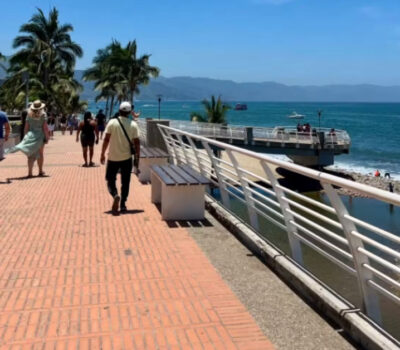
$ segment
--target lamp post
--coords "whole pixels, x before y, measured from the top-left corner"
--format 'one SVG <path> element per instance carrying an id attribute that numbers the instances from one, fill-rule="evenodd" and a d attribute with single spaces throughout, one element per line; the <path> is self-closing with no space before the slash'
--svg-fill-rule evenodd
<path id="1" fill-rule="evenodd" d="M 26 110 L 28 108 L 29 98 L 29 73 L 28 71 L 24 71 L 22 74 L 22 78 L 24 83 L 25 83 L 25 106 Z"/>
<path id="2" fill-rule="evenodd" d="M 160 94 L 157 95 L 158 101 L 158 117 L 160 121 L 160 111 L 161 105 L 162 95 Z"/>
<path id="3" fill-rule="evenodd" d="M 319 126 L 318 131 L 320 131 L 320 122 L 321 116 L 323 111 L 322 110 L 318 110 L 317 112 L 318 114 L 319 122 Z"/>

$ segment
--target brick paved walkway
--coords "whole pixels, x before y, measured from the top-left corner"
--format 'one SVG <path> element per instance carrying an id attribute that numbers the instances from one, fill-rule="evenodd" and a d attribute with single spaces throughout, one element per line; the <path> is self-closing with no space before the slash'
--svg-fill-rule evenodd
<path id="1" fill-rule="evenodd" d="M 244 307 L 225 283 L 184 228 L 170 225 L 162 221 L 158 209 L 150 203 L 150 185 L 140 185 L 134 177 L 128 204 L 129 214 L 113 217 L 109 212 L 111 199 L 106 190 L 104 178 L 104 167 L 82 168 L 80 145 L 74 142 L 75 136 L 56 134 L 56 139 L 46 147 L 45 170 L 50 177 L 23 179 L 27 172 L 25 155 L 19 154 L 10 155 L 0 165 L 0 200 L 2 204 L 0 215 L 0 349 L 250 349 L 269 349 L 273 348 Z M 95 161 L 99 159 L 100 146 L 95 148 Z"/>

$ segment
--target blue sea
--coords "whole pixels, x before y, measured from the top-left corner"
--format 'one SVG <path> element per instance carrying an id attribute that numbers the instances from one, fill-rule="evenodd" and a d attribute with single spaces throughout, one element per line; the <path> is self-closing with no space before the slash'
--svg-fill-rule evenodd
<path id="1" fill-rule="evenodd" d="M 400 180 L 400 103 L 287 103 L 234 101 L 230 103 L 233 107 L 237 102 L 247 103 L 248 111 L 239 111 L 229 110 L 228 115 L 228 123 L 234 125 L 259 126 L 271 127 L 280 126 L 296 126 L 298 121 L 289 119 L 288 115 L 295 111 L 306 116 L 302 123 L 310 123 L 312 127 L 318 127 L 318 118 L 317 111 L 322 109 L 321 127 L 343 129 L 349 133 L 352 142 L 350 150 L 350 154 L 337 156 L 333 167 L 366 174 L 373 173 L 377 168 L 382 173 L 389 172 L 395 178 Z M 203 112 L 203 107 L 200 102 L 161 101 L 161 118 L 180 120 L 189 120 L 191 111 Z M 135 111 L 141 111 L 141 118 L 158 118 L 158 101 L 135 101 Z M 91 103 L 90 108 L 93 113 L 99 108 L 104 108 L 104 104 Z M 286 159 L 283 155 L 278 157 Z"/>

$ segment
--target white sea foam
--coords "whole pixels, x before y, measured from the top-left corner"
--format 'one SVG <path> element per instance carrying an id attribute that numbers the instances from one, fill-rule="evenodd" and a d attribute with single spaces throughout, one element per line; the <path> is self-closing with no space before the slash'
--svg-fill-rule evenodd
<path id="1" fill-rule="evenodd" d="M 152 104 L 145 104 L 140 107 L 156 107 L 156 105 Z"/>
<path id="2" fill-rule="evenodd" d="M 353 172 L 358 173 L 364 175 L 373 175 L 376 169 L 376 168 L 364 166 L 358 163 L 350 163 L 337 161 L 335 164 L 327 168 L 328 169 L 337 170 L 341 170 L 349 172 Z M 377 170 L 379 170 L 382 176 L 386 173 L 390 173 L 391 178 L 395 180 L 400 180 L 400 174 L 395 172 L 392 172 L 391 170 L 384 167 L 381 167 Z"/>

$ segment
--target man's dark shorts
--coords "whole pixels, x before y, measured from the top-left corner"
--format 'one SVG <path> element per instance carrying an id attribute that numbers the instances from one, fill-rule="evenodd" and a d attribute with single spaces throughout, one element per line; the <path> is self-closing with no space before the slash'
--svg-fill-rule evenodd
<path id="1" fill-rule="evenodd" d="M 105 128 L 105 126 L 103 125 L 98 125 L 98 131 L 100 132 L 104 132 Z"/>

